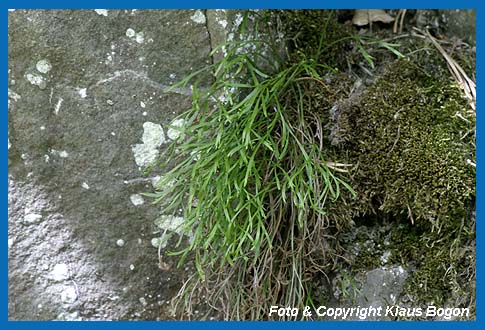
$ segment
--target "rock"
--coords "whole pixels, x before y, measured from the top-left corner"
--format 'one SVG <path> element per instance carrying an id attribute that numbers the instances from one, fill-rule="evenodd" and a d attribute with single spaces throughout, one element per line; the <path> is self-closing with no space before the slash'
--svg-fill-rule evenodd
<path id="1" fill-rule="evenodd" d="M 159 210 L 148 203 L 140 204 L 140 194 L 153 189 L 139 170 L 157 156 L 165 137 L 165 131 L 176 116 L 191 105 L 191 90 L 180 88 L 166 92 L 173 83 L 210 62 L 210 38 L 206 25 L 201 23 L 205 17 L 204 11 L 182 10 L 16 10 L 8 13 L 9 119 L 9 159 L 8 224 L 9 246 L 8 275 L 9 295 L 8 316 L 10 320 L 79 319 L 79 314 L 65 312 L 64 302 L 75 308 L 82 308 L 82 318 L 93 320 L 126 319 L 136 312 L 140 320 L 161 318 L 159 307 L 141 307 L 137 297 L 160 292 L 163 300 L 170 300 L 177 292 L 185 275 L 174 275 L 170 270 L 163 273 L 171 278 L 170 283 L 160 276 L 157 251 L 149 244 Z M 73 289 L 60 291 L 69 278 L 77 282 L 83 293 L 75 298 Z M 121 250 L 116 243 L 121 237 L 126 242 L 144 238 L 142 242 Z M 39 265 L 53 265 L 52 272 L 44 271 Z M 121 299 L 111 300 L 107 297 L 118 294 Z M 139 195 L 134 200 L 138 207 L 133 207 L 132 195 Z M 142 145 L 134 152 L 132 146 Z M 209 82 L 203 81 L 200 86 L 204 87 Z M 36 307 L 40 304 L 44 307 L 41 311 Z"/>
<path id="2" fill-rule="evenodd" d="M 362 285 L 362 295 L 358 301 L 361 306 L 372 306 L 394 304 L 396 303 L 408 274 L 408 272 L 401 266 L 394 266 L 392 267 L 383 267 L 372 270 L 365 274 L 365 280 Z"/>
<path id="3" fill-rule="evenodd" d="M 339 275 L 333 280 L 334 295 L 339 298 L 339 303 L 331 307 L 341 307 L 343 306 L 367 308 L 372 307 L 377 308 L 381 307 L 385 311 L 388 306 L 397 305 L 398 300 L 408 275 L 408 272 L 401 266 L 393 266 L 391 267 L 381 267 L 359 274 L 353 278 Z M 383 313 L 380 315 L 371 315 L 366 317 L 366 320 L 391 320 L 390 316 Z M 350 320 L 359 320 L 358 314 L 347 318 Z"/>
<path id="4" fill-rule="evenodd" d="M 416 25 L 421 28 L 426 27 L 436 30 L 444 34 L 448 37 L 454 36 L 463 40 L 472 46 L 476 44 L 476 11 L 472 9 L 455 9 L 451 10 L 445 9 L 447 10 L 417 10 L 415 18 Z"/>

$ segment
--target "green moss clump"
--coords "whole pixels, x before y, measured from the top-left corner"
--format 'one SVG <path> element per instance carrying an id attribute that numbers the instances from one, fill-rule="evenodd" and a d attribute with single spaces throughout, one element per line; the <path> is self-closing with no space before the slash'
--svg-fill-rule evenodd
<path id="1" fill-rule="evenodd" d="M 406 282 L 402 296 L 406 296 L 411 299 L 410 303 L 415 306 L 422 305 L 431 305 L 448 306 L 464 308 L 469 307 L 472 319 L 475 312 L 475 236 L 474 232 L 475 220 L 468 216 L 444 224 L 439 231 L 430 232 L 426 223 L 419 223 L 415 226 L 402 226 L 397 230 L 391 230 L 390 237 L 393 258 L 389 262 L 402 263 L 404 260 L 408 268 L 415 269 Z"/>
<path id="2" fill-rule="evenodd" d="M 289 62 L 298 62 L 302 57 L 312 58 L 318 62 L 334 68 L 345 69 L 348 64 L 350 54 L 354 47 L 350 38 L 353 34 L 352 26 L 339 23 L 338 18 L 338 12 L 331 10 L 285 10 L 278 12 L 279 21 L 281 22 L 281 29 L 288 41 L 288 45 L 290 58 Z"/>
<path id="3" fill-rule="evenodd" d="M 360 104 L 351 109 L 349 122 L 352 127 L 349 131 L 352 137 L 348 139 L 353 161 L 357 166 L 354 178 L 357 188 L 362 214 L 377 209 L 393 215 L 406 215 L 413 223 L 422 220 L 427 220 L 437 225 L 468 213 L 475 194 L 475 168 L 466 162 L 475 162 L 475 116 L 470 113 L 468 105 L 459 88 L 450 81 L 434 80 L 423 69 L 407 60 L 399 60 L 390 65 L 386 73 L 363 95 Z"/>
<path id="4" fill-rule="evenodd" d="M 372 214 L 384 215 L 397 224 L 387 234 L 389 245 L 385 247 L 391 254 L 390 264 L 400 264 L 412 270 L 402 295 L 412 297 L 412 304 L 434 304 L 442 306 L 471 307 L 473 314 L 475 281 L 474 220 L 471 214 L 475 201 L 475 167 L 468 163 L 475 162 L 475 117 L 461 91 L 451 79 L 429 74 L 438 70 L 429 62 L 419 65 L 407 59 L 391 63 L 380 78 L 341 117 L 340 122 L 346 125 L 340 129 L 347 135 L 339 147 L 348 154 L 348 162 L 356 165 L 352 173 L 352 183 L 357 192 L 357 197 L 351 206 L 355 213 L 368 217 Z M 351 266 L 354 271 L 370 270 L 377 265 L 369 261 L 377 256 L 361 253 Z"/>

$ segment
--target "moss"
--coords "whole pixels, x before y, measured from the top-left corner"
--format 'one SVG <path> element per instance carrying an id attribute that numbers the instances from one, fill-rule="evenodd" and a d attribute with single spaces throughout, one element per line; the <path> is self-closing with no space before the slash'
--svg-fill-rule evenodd
<path id="1" fill-rule="evenodd" d="M 468 212 L 475 193 L 475 168 L 467 164 L 467 160 L 475 161 L 475 147 L 474 136 L 475 118 L 469 113 L 467 103 L 458 87 L 449 81 L 437 81 L 432 79 L 417 65 L 405 60 L 392 63 L 387 71 L 363 97 L 360 103 L 352 108 L 349 121 L 352 125 L 350 142 L 346 145 L 353 153 L 350 157 L 357 166 L 354 178 L 359 194 L 359 199 L 363 213 L 377 209 L 396 216 L 405 215 L 413 222 L 428 220 L 437 225 L 442 222 L 450 221 Z"/>
<path id="2" fill-rule="evenodd" d="M 349 107 L 339 120 L 344 126 L 340 129 L 347 135 L 339 147 L 345 154 L 349 163 L 355 164 L 351 179 L 358 194 L 357 198 L 342 207 L 352 209 L 354 220 L 356 214 L 363 217 L 359 222 L 372 222 L 385 231 L 371 233 L 374 248 L 361 250 L 348 266 L 357 273 L 379 267 L 379 258 L 384 250 L 390 251 L 389 264 L 402 264 L 412 270 L 402 295 L 411 297 L 413 306 L 434 304 L 438 306 L 473 307 L 475 299 L 475 284 L 474 220 L 470 213 L 475 203 L 475 168 L 467 164 L 467 160 L 475 161 L 475 118 L 459 88 L 436 67 L 442 64 L 434 60 L 418 64 L 408 59 L 393 62 L 386 69 L 384 74 L 361 96 L 360 100 Z M 369 238 L 369 233 L 354 238 L 354 243 L 364 246 Z"/>
<path id="3" fill-rule="evenodd" d="M 288 40 L 288 45 L 290 57 L 290 62 L 298 62 L 302 56 L 313 59 L 328 66 L 341 69 L 345 69 L 350 59 L 349 56 L 353 47 L 350 40 L 344 42 L 340 41 L 349 37 L 353 32 L 351 26 L 339 23 L 338 18 L 339 12 L 331 10 L 286 10 L 279 12 L 279 20 L 281 23 L 281 28 L 284 32 L 285 36 Z"/>
<path id="4" fill-rule="evenodd" d="M 421 231 L 422 235 L 413 235 L 419 238 L 415 243 L 415 247 L 404 249 L 410 253 L 409 258 L 415 262 L 416 270 L 408 280 L 405 289 L 404 293 L 413 296 L 413 303 L 423 304 L 427 305 L 431 304 L 443 306 L 462 307 L 469 307 L 474 304 L 474 271 L 475 267 L 474 244 L 474 234 L 470 226 L 473 222 L 464 220 L 451 222 L 441 228 L 441 232 L 429 232 L 428 228 L 419 228 L 414 231 Z M 408 234 L 405 239 L 408 241 Z"/>

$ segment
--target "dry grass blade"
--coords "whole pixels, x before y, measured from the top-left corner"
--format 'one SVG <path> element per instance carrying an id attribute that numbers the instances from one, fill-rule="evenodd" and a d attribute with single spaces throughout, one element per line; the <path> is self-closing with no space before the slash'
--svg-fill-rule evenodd
<path id="1" fill-rule="evenodd" d="M 470 78 L 468 76 L 459 64 L 449 55 L 432 35 L 428 31 L 424 32 L 419 29 L 414 27 L 413 29 L 422 35 L 427 37 L 433 44 L 442 55 L 446 61 L 449 69 L 454 78 L 464 92 L 465 96 L 469 101 L 474 115 L 476 112 L 476 85 L 474 81 Z"/>

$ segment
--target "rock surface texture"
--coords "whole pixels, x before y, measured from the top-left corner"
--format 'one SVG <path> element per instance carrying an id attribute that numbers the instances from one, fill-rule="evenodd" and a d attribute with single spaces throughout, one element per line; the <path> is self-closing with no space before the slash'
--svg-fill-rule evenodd
<path id="1" fill-rule="evenodd" d="M 139 166 L 158 156 L 157 148 L 167 141 L 168 125 L 176 114 L 186 109 L 191 103 L 191 90 L 177 90 L 167 93 L 167 89 L 182 77 L 207 64 L 212 45 L 204 11 L 72 10 L 16 10 L 9 12 L 9 239 L 9 320 L 43 320 L 150 319 L 165 318 L 169 301 L 178 290 L 183 279 L 183 269 L 160 269 L 156 250 L 151 243 L 157 229 L 154 223 L 158 212 L 141 193 L 150 189 L 152 180 L 143 176 Z"/>

